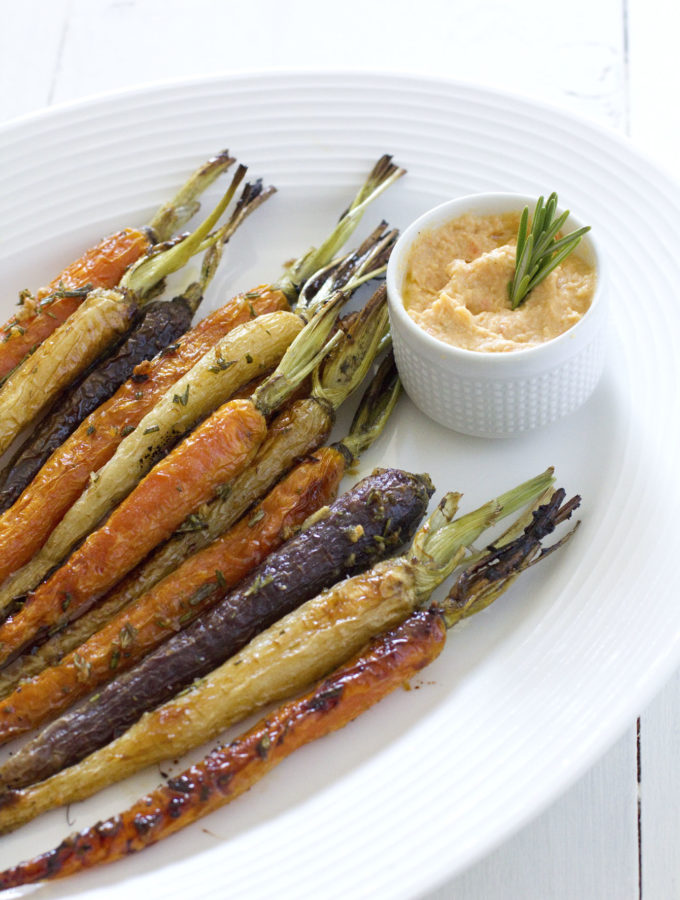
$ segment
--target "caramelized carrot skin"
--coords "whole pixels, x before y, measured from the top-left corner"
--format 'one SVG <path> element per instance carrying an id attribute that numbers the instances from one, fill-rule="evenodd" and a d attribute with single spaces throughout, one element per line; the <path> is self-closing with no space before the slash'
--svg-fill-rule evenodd
<path id="1" fill-rule="evenodd" d="M 169 537 L 175 529 L 192 511 L 212 497 L 218 488 L 245 468 L 266 436 L 266 420 L 248 400 L 239 400 L 225 403 L 151 471 L 113 512 L 104 524 L 92 534 L 50 578 L 29 595 L 22 609 L 0 626 L 0 664 L 11 660 L 31 640 L 45 630 L 76 618 L 131 569 L 158 544 Z"/>
<path id="2" fill-rule="evenodd" d="M 202 321 L 178 342 L 175 350 L 166 350 L 152 360 L 139 364 L 131 378 L 126 381 L 110 399 L 91 414 L 59 449 L 55 451 L 16 502 L 0 516 L 0 581 L 21 567 L 40 549 L 51 532 L 88 484 L 91 472 L 98 470 L 111 458 L 127 432 L 135 427 L 170 387 L 181 377 L 220 339 L 253 316 L 289 308 L 282 292 L 263 286 L 247 295 L 239 295 Z"/>
<path id="3" fill-rule="evenodd" d="M 128 267 L 140 258 L 150 245 L 147 235 L 136 229 L 128 228 L 105 238 L 62 271 L 48 286 L 38 291 L 36 298 L 39 302 L 61 287 L 68 289 L 77 289 L 89 284 L 94 288 L 112 288 L 117 285 Z M 43 342 L 82 302 L 82 297 L 56 298 L 31 316 L 13 316 L 3 328 L 5 340 L 0 346 L 0 378 L 6 374 L 23 360 L 33 347 Z M 21 329 L 11 327 L 20 323 Z"/>
<path id="4" fill-rule="evenodd" d="M 415 612 L 402 625 L 375 639 L 362 651 L 305 695 L 280 707 L 228 746 L 214 751 L 204 759 L 140 800 L 124 812 L 66 839 L 55 849 L 0 873 L 0 889 L 8 889 L 50 878 L 63 877 L 102 863 L 112 862 L 152 845 L 236 798 L 299 747 L 341 728 L 407 681 L 436 658 L 445 646 L 446 632 L 444 622 L 436 609 Z"/>
<path id="5" fill-rule="evenodd" d="M 132 609 L 122 612 L 58 665 L 47 669 L 26 683 L 0 704 L 0 742 L 4 742 L 53 717 L 98 685 L 109 680 L 197 616 L 205 608 L 211 606 L 259 564 L 314 512 L 334 499 L 345 470 L 345 458 L 338 450 L 327 447 L 301 463 L 269 493 L 265 499 L 223 536 L 188 560 L 139 599 Z"/>

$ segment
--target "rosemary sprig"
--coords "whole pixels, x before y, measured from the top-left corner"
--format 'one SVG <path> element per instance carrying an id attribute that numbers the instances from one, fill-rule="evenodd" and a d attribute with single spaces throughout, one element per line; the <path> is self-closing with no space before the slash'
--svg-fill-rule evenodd
<path id="1" fill-rule="evenodd" d="M 522 213 L 518 233 L 514 279 L 507 286 L 512 309 L 516 309 L 526 298 L 530 291 L 548 276 L 576 247 L 585 233 L 590 230 L 590 226 L 584 226 L 559 239 L 556 236 L 569 217 L 569 210 L 563 212 L 559 217 L 555 217 L 558 200 L 557 194 L 553 191 L 545 204 L 543 196 L 539 197 L 534 212 L 531 229 L 528 228 L 529 208 L 525 207 Z"/>

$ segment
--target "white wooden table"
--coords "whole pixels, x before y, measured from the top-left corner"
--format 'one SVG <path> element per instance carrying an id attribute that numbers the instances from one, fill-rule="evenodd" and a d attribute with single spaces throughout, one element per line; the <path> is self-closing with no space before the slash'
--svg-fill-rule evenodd
<path id="1" fill-rule="evenodd" d="M 680 69 L 676 44 L 680 23 L 680 7 L 660 0 L 572 0 L 567 4 L 541 0 L 392 0 L 390 4 L 345 0 L 333 9 L 317 0 L 251 0 L 241 5 L 209 0 L 0 0 L 0 121 L 57 103 L 141 83 L 187 76 L 275 67 L 374 69 L 432 74 L 502 87 L 561 106 L 628 134 L 672 173 L 680 176 L 680 116 L 677 92 Z M 471 869 L 430 894 L 430 900 L 610 900 L 680 898 L 680 792 L 680 677 L 676 676 L 599 763 L 535 821 Z"/>

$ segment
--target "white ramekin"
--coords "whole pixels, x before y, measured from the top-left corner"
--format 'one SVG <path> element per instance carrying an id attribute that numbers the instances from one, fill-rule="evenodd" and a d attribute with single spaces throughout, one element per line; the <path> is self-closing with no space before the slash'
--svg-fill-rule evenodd
<path id="1" fill-rule="evenodd" d="M 597 270 L 597 286 L 590 308 L 575 325 L 559 336 L 541 345 L 504 353 L 485 353 L 454 347 L 428 334 L 413 321 L 405 310 L 401 291 L 410 249 L 417 236 L 464 214 L 484 215 L 533 209 L 538 198 L 506 193 L 486 193 L 466 196 L 443 203 L 423 215 L 404 231 L 392 252 L 387 271 L 387 285 L 390 320 L 396 362 L 405 390 L 417 406 L 432 419 L 459 432 L 482 437 L 503 437 L 545 425 L 575 410 L 584 403 L 595 387 L 602 372 L 605 353 L 606 278 L 602 260 L 590 231 L 583 237 L 576 252 Z M 582 224 L 570 215 L 564 230 L 570 232 Z"/>

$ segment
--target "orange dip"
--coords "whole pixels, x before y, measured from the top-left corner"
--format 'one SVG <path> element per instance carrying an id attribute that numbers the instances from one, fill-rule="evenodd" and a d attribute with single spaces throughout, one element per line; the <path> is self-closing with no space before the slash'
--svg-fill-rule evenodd
<path id="1" fill-rule="evenodd" d="M 575 253 L 571 254 L 512 311 L 508 297 L 508 285 L 514 275 L 516 240 L 520 216 L 519 212 L 490 216 L 462 216 L 437 228 L 421 233 L 410 250 L 402 292 L 406 310 L 414 321 L 429 334 L 449 344 L 469 350 L 488 352 L 506 352 L 529 347 L 549 341 L 573 326 L 589 308 L 595 290 L 596 276 L 594 269 Z"/>

